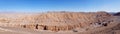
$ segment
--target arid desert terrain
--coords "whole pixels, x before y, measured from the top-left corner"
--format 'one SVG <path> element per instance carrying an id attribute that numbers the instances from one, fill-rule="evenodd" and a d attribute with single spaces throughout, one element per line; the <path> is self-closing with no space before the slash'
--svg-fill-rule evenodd
<path id="1" fill-rule="evenodd" d="M 27 13 L 1 13 L 0 16 L 0 34 L 120 34 L 120 13 L 110 14 L 112 13 L 104 12 L 47 12 L 43 13 L 31 13 L 33 14 L 29 13 L 31 14 Z"/>

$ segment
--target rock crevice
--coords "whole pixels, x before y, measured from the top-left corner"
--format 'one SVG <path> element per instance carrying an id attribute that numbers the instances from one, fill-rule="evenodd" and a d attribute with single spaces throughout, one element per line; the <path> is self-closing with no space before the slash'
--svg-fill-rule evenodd
<path id="1" fill-rule="evenodd" d="M 46 30 L 56 31 L 60 31 L 73 30 L 71 29 L 86 27 L 91 25 L 91 23 L 103 22 L 108 19 L 110 18 L 108 17 L 112 17 L 112 15 L 105 12 L 101 12 L 93 13 L 95 12 L 91 13 L 77 12 L 51 12 L 49 13 L 44 13 L 36 15 L 26 16 L 26 14 L 23 18 L 23 16 L 16 18 L 6 18 L 8 19 L 4 18 L 0 19 L 0 23 L 5 23 L 3 22 L 7 23 L 10 25 L 15 26 L 13 27 L 18 27 L 31 29 Z M 6 25 L 7 26 L 9 25 L 4 24 L 2 25 L 0 25 L 1 26 Z M 104 26 L 107 26 L 107 24 L 104 24 Z M 102 24 L 100 23 L 99 23 L 97 24 Z M 13 23 L 11 24 L 8 23 Z"/>

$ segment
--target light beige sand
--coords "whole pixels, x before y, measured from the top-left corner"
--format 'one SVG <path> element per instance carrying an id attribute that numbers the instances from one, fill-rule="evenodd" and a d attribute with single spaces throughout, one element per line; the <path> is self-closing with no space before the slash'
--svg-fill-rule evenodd
<path id="1" fill-rule="evenodd" d="M 120 16 L 115 16 L 113 17 L 109 17 L 111 18 L 108 20 L 112 20 L 114 21 L 110 23 L 106 26 L 98 27 L 99 28 L 95 28 L 87 27 L 90 29 L 84 28 L 80 28 L 76 29 L 78 28 L 72 30 L 60 31 L 57 32 L 48 30 L 43 30 L 33 29 L 23 28 L 17 27 L 19 28 L 15 27 L 9 27 L 12 25 L 7 26 L 9 25 L 5 26 L 3 26 L 1 22 L 0 25 L 1 23 L 0 30 L 0 34 L 120 34 Z M 19 14 L 8 14 L 10 15 L 6 14 L 0 14 L 1 19 L 2 18 L 7 18 L 7 15 L 8 16 L 12 18 L 16 18 L 15 17 L 19 18 L 26 16 L 28 16 L 28 17 L 32 15 L 33 14 L 21 14 L 23 15 Z M 17 23 L 20 22 L 19 20 Z M 12 16 L 16 16 L 14 17 Z M 26 24 L 28 24 L 27 22 Z M 18 17 L 18 16 L 19 16 L 20 17 Z M 15 23 L 14 22 L 14 24 L 15 24 Z M 24 23 L 23 22 L 23 24 L 24 24 Z M 87 30 L 87 31 L 86 32 L 86 30 Z M 5 17 L 5 16 L 6 16 L 6 17 Z"/>

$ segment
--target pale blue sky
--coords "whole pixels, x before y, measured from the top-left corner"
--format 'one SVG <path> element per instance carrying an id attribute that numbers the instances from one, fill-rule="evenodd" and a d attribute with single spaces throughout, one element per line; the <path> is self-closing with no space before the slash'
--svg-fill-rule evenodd
<path id="1" fill-rule="evenodd" d="M 52 11 L 78 11 L 76 12 L 80 11 L 91 12 L 96 11 L 100 11 L 115 12 L 119 12 L 120 10 L 120 0 L 0 0 L 0 12 L 37 12 Z"/>

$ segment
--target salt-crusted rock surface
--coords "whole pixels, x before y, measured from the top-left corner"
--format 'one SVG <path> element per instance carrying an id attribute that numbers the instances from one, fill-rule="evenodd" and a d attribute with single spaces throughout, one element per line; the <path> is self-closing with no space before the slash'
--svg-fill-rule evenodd
<path id="1" fill-rule="evenodd" d="M 38 14 L 40 13 L 34 14 L 0 14 L 0 26 L 3 27 L 7 27 L 20 28 L 24 28 L 34 30 L 41 30 L 39 31 L 43 30 L 48 31 L 58 32 L 60 34 L 66 34 L 61 32 L 64 31 L 64 32 L 67 31 L 73 32 L 77 32 L 76 34 L 78 33 L 79 34 L 82 32 L 84 34 L 84 33 L 86 34 L 86 32 L 90 34 L 96 34 L 97 32 L 100 33 L 105 33 L 109 31 L 110 31 L 110 32 L 114 30 L 116 32 L 118 33 L 118 31 L 116 31 L 116 29 L 119 30 L 119 27 L 116 26 L 118 25 L 120 20 L 118 19 L 120 19 L 119 16 L 115 16 L 106 12 L 87 12 L 89 13 L 83 12 L 50 12 L 46 13 L 42 13 Z M 111 30 L 112 28 L 113 30 Z"/>

